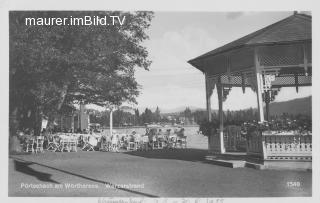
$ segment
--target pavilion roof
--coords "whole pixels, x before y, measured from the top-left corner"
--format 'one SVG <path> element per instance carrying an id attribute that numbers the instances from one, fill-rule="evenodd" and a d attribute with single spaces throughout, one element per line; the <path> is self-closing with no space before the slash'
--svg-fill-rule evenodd
<path id="1" fill-rule="evenodd" d="M 306 41 L 311 41 L 312 37 L 311 32 L 311 16 L 303 14 L 296 13 L 282 20 L 268 26 L 227 44 L 218 48 L 208 52 L 187 62 L 189 63 L 198 69 L 204 72 L 206 68 L 201 65 L 202 60 L 209 57 L 213 57 L 238 48 L 263 45 L 274 44 L 282 44 L 299 42 Z"/>

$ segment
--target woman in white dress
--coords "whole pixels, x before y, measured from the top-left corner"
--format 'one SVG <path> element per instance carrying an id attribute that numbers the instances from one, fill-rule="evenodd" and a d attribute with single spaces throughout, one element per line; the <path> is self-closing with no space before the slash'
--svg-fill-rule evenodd
<path id="1" fill-rule="evenodd" d="M 117 152 L 119 152 L 118 147 L 119 139 L 118 135 L 114 134 L 113 134 L 111 139 L 112 143 L 112 151 Z"/>

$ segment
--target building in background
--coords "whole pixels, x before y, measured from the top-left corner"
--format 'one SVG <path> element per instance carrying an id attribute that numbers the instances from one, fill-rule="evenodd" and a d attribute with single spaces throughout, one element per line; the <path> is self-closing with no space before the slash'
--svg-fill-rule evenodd
<path id="1" fill-rule="evenodd" d="M 63 131 L 69 131 L 76 132 L 80 130 L 88 130 L 89 128 L 90 118 L 89 113 L 86 109 L 84 104 L 80 104 L 80 109 L 75 110 L 72 114 L 73 115 L 57 115 L 55 119 L 55 125 L 56 129 Z"/>

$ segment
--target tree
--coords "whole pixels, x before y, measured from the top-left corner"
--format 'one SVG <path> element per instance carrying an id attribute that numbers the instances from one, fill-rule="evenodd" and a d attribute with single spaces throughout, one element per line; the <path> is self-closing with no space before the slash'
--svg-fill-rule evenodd
<path id="1" fill-rule="evenodd" d="M 151 110 L 147 108 L 146 107 L 145 112 L 144 111 L 141 115 L 141 117 L 143 124 L 147 123 L 151 123 L 153 120 L 153 114 Z"/>
<path id="2" fill-rule="evenodd" d="M 184 117 L 187 118 L 191 118 L 192 117 L 192 113 L 189 107 L 187 107 L 184 112 Z"/>
<path id="3" fill-rule="evenodd" d="M 193 111 L 193 115 L 196 123 L 199 124 L 204 122 L 205 120 L 206 122 L 207 116 L 207 112 L 205 111 L 198 110 L 194 112 Z"/>
<path id="4" fill-rule="evenodd" d="M 43 115 L 47 115 L 51 123 L 54 114 L 61 112 L 62 106 L 71 106 L 76 103 L 91 103 L 103 106 L 107 104 L 120 105 L 123 101 L 136 102 L 135 98 L 139 92 L 139 86 L 134 77 L 135 67 L 141 67 L 147 70 L 151 62 L 147 59 L 148 53 L 145 47 L 141 46 L 141 42 L 149 38 L 144 31 L 149 27 L 153 16 L 153 12 L 111 12 L 75 11 L 71 12 L 57 11 L 25 12 L 13 11 L 9 13 L 10 35 L 9 43 L 10 49 L 10 69 L 9 73 L 10 87 L 10 124 L 14 129 L 26 127 L 20 121 L 20 115 L 31 110 L 35 120 L 34 128 L 38 129 L 39 123 Z M 91 16 L 125 16 L 126 21 L 123 25 L 107 26 L 25 26 L 25 18 L 31 16 L 35 18 L 57 17 L 61 18 Z"/>
<path id="5" fill-rule="evenodd" d="M 158 123 L 159 121 L 160 123 L 161 119 L 160 110 L 158 106 L 157 107 L 154 113 L 154 121 Z"/>
<path id="6" fill-rule="evenodd" d="M 140 114 L 138 109 L 139 108 L 135 109 L 135 118 L 134 116 L 135 120 L 134 118 L 135 122 L 134 120 L 134 125 L 140 125 Z"/>

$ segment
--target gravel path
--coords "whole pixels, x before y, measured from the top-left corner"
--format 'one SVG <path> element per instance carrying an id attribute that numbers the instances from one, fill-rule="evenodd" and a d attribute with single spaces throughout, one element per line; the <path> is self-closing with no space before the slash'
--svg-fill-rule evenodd
<path id="1" fill-rule="evenodd" d="M 312 173 L 299 171 L 258 170 L 245 168 L 233 169 L 211 164 L 204 160 L 207 151 L 199 149 L 181 149 L 173 151 L 168 150 L 143 152 L 112 153 L 108 152 L 91 152 L 59 153 L 48 152 L 32 155 L 11 155 L 9 159 L 9 196 L 108 196 L 127 197 L 131 196 L 158 197 L 255 197 L 304 196 L 311 196 Z M 288 182 L 299 182 L 301 186 L 288 187 Z"/>

